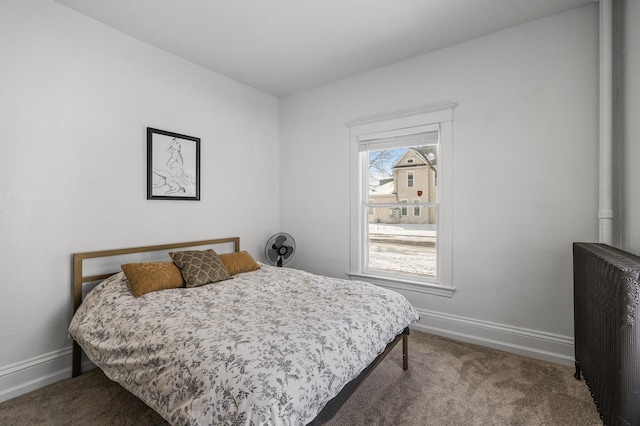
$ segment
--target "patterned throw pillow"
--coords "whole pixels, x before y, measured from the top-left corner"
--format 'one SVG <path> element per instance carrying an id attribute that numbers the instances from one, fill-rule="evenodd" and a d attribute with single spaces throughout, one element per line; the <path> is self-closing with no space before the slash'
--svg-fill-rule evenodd
<path id="1" fill-rule="evenodd" d="M 229 275 L 232 276 L 240 273 L 253 271 L 261 268 L 258 264 L 247 251 L 244 250 L 239 252 L 227 253 L 218 255 L 225 267 Z"/>
<path id="2" fill-rule="evenodd" d="M 205 251 L 196 250 L 178 251 L 169 253 L 173 261 L 180 269 L 182 275 L 186 283 L 186 287 L 196 287 L 228 279 L 228 274 L 222 262 L 214 250 L 210 249 Z"/>
<path id="3" fill-rule="evenodd" d="M 151 292 L 160 290 L 184 287 L 185 283 L 180 270 L 173 262 L 144 262 L 138 263 L 121 264 L 121 267 L 131 286 L 131 290 L 134 297 L 138 297 Z"/>

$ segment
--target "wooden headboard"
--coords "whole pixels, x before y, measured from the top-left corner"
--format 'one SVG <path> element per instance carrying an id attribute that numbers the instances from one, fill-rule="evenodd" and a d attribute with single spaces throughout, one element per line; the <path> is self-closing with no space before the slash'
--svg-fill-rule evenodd
<path id="1" fill-rule="evenodd" d="M 89 259 L 93 259 L 142 253 L 201 246 L 210 246 L 229 243 L 234 243 L 234 253 L 240 250 L 240 237 L 232 237 L 228 238 L 216 239 L 149 246 L 87 252 L 73 254 L 73 313 L 75 313 L 82 302 L 83 296 L 83 284 L 89 282 L 101 281 L 120 271 L 111 272 L 102 274 L 85 276 L 83 272 L 83 261 Z M 81 349 L 78 344 L 74 340 L 72 354 L 72 377 L 75 377 L 81 373 Z"/>

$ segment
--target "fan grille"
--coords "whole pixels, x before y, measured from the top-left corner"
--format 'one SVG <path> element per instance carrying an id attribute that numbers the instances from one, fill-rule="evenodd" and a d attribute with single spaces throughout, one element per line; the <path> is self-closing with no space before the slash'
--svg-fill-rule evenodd
<path id="1" fill-rule="evenodd" d="M 286 233 L 281 232 L 270 237 L 265 246 L 265 258 L 269 264 L 279 266 L 283 266 L 291 261 L 295 252 L 295 241 L 291 235 Z"/>

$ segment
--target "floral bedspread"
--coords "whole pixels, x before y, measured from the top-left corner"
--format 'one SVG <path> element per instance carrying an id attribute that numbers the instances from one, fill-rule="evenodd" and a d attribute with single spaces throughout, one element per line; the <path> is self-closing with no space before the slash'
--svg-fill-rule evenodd
<path id="1" fill-rule="evenodd" d="M 133 298 L 123 273 L 116 274 L 99 285 L 87 295 L 71 322 L 69 333 L 109 378 L 121 384 L 174 425 L 304 425 L 314 419 L 327 402 L 379 355 L 390 341 L 406 327 L 418 320 L 417 312 L 402 295 L 367 283 L 323 277 L 298 270 L 261 265 L 261 270 L 236 275 L 229 280 L 196 288 L 164 290 Z"/>

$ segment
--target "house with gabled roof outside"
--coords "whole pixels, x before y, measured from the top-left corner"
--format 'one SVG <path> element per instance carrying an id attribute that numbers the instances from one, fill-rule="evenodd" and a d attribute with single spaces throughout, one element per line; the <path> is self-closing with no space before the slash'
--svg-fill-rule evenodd
<path id="1" fill-rule="evenodd" d="M 369 202 L 377 204 L 394 203 L 406 203 L 408 207 L 396 208 L 369 208 L 369 223 L 414 224 L 436 224 L 436 207 L 411 206 L 411 204 L 437 203 L 437 146 L 431 145 L 429 146 L 415 147 L 408 148 L 392 166 L 393 178 L 379 180 L 379 185 L 371 188 L 369 194 Z"/>

